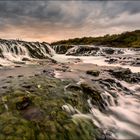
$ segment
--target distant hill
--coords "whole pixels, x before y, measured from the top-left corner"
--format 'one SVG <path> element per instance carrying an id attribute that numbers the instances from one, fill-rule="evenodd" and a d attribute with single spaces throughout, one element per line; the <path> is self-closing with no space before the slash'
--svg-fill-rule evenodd
<path id="1" fill-rule="evenodd" d="M 127 47 L 131 47 L 136 48 L 140 47 L 140 30 L 134 30 L 136 31 L 129 32 L 125 32 L 121 34 L 117 34 L 111 35 L 108 34 L 104 36 L 100 37 L 87 37 L 77 38 L 65 40 L 57 41 L 58 42 L 54 42 L 50 45 L 61 45 L 59 44 L 68 45 L 101 45 L 111 47 L 121 47 L 119 48 Z"/>

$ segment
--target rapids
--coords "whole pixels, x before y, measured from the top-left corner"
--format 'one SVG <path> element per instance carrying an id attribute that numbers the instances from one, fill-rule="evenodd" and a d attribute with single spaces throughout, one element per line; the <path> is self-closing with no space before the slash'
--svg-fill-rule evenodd
<path id="1" fill-rule="evenodd" d="M 101 82 L 100 85 L 103 88 L 104 92 L 102 93 L 102 97 L 106 103 L 107 107 L 105 112 L 100 111 L 96 106 L 92 105 L 92 104 L 89 98 L 88 102 L 91 108 L 90 113 L 91 111 L 93 121 L 98 127 L 102 129 L 107 137 L 107 138 L 126 139 L 140 139 L 140 109 L 140 84 L 138 83 L 132 84 L 122 81 L 118 81 L 116 78 L 115 83 Z M 80 56 L 71 55 L 59 54 L 55 54 L 52 58 L 56 60 L 63 63 L 74 63 L 74 60 L 82 60 L 78 63 L 83 63 L 96 64 L 100 66 L 109 66 L 127 68 L 131 69 L 132 72 L 140 72 L 140 67 L 138 66 L 127 65 L 115 64 L 110 64 L 105 61 L 106 57 L 102 56 L 82 56 L 80 53 Z M 128 55 L 132 57 L 136 55 L 139 55 L 139 51 L 135 52 L 134 50 L 124 49 L 123 52 L 122 56 Z M 78 47 L 74 47 L 76 48 L 70 48 L 67 52 L 66 54 L 73 54 L 77 51 Z M 56 76 L 60 78 L 63 78 L 63 74 L 59 74 L 59 72 L 56 72 Z M 116 97 L 113 96 L 112 93 L 115 94 Z M 121 88 L 117 86 L 120 84 Z M 75 65 L 78 65 L 76 61 Z M 130 92 L 128 94 L 126 90 Z M 76 70 L 71 70 L 74 71 Z M 87 55 L 87 51 L 86 54 Z"/>

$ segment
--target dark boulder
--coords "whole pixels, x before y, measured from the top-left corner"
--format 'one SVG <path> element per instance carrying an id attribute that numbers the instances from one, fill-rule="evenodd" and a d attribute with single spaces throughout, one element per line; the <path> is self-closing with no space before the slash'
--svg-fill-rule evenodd
<path id="1" fill-rule="evenodd" d="M 22 61 L 30 61 L 30 59 L 28 58 L 22 58 Z"/>
<path id="2" fill-rule="evenodd" d="M 89 70 L 85 73 L 93 76 L 99 76 L 100 72 L 96 70 Z"/>

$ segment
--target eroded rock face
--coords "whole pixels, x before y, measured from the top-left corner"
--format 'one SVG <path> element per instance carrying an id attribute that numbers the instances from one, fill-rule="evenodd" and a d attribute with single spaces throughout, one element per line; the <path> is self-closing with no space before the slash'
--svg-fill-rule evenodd
<path id="1" fill-rule="evenodd" d="M 64 54 L 68 51 L 67 50 L 74 47 L 73 45 L 58 45 L 56 46 L 52 46 L 52 47 L 55 51 L 57 54 Z"/>
<path id="2" fill-rule="evenodd" d="M 116 68 L 118 69 L 110 70 L 109 69 L 110 74 L 114 76 L 116 78 L 120 80 L 123 80 L 130 83 L 136 83 L 140 82 L 140 73 L 133 73 L 129 70 L 131 69 Z"/>
<path id="3" fill-rule="evenodd" d="M 91 103 L 94 105 L 96 105 L 99 109 L 103 111 L 104 109 L 105 111 L 105 107 L 104 102 L 101 95 L 103 92 L 101 88 L 96 84 L 94 84 L 92 85 L 86 82 L 84 82 L 80 84 L 81 88 L 82 88 L 84 95 L 86 99 L 91 99 Z"/>
<path id="4" fill-rule="evenodd" d="M 82 90 L 80 86 L 76 84 L 70 84 L 66 86 L 65 89 L 65 90 L 72 91 L 81 91 Z"/>
<path id="5" fill-rule="evenodd" d="M 113 55 L 124 54 L 125 49 L 112 48 L 100 46 L 88 45 L 82 45 L 80 46 L 76 46 L 72 48 L 69 49 L 66 53 L 66 55 L 70 55 L 81 56 L 106 56 L 110 55 L 109 56 Z"/>
<path id="6" fill-rule="evenodd" d="M 83 46 L 76 46 L 70 49 L 66 52 L 66 55 L 72 55 L 81 56 L 85 56 L 96 55 L 96 53 L 101 49 L 99 47 L 95 47 Z"/>

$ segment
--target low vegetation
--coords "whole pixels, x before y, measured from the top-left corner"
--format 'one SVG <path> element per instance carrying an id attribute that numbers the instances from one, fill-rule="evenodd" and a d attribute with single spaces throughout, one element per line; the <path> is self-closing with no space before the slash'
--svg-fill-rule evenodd
<path id="1" fill-rule="evenodd" d="M 88 104 L 84 95 L 80 89 L 71 91 L 70 89 L 65 91 L 64 88 L 71 81 L 61 81 L 57 79 L 41 76 L 37 76 L 27 80 L 23 79 L 23 81 L 17 83 L 15 80 L 15 86 L 11 86 L 5 94 L 0 95 L 0 136 L 0 140 L 57 140 L 79 140 L 77 139 L 84 140 L 94 140 L 101 135 L 99 129 L 95 126 L 90 118 L 83 117 L 75 111 L 78 110 L 82 113 L 89 113 L 89 108 Z M 75 86 L 74 89 L 78 89 Z"/>
<path id="2" fill-rule="evenodd" d="M 140 30 L 134 30 L 136 31 L 129 32 L 125 32 L 121 34 L 117 34 L 111 35 L 108 34 L 104 36 L 100 37 L 88 37 L 76 38 L 67 40 L 63 40 L 55 42 L 54 42 L 50 45 L 61 45 L 59 44 L 68 45 L 102 45 L 110 47 L 121 47 L 119 48 L 130 47 L 136 48 L 140 47 Z"/>

